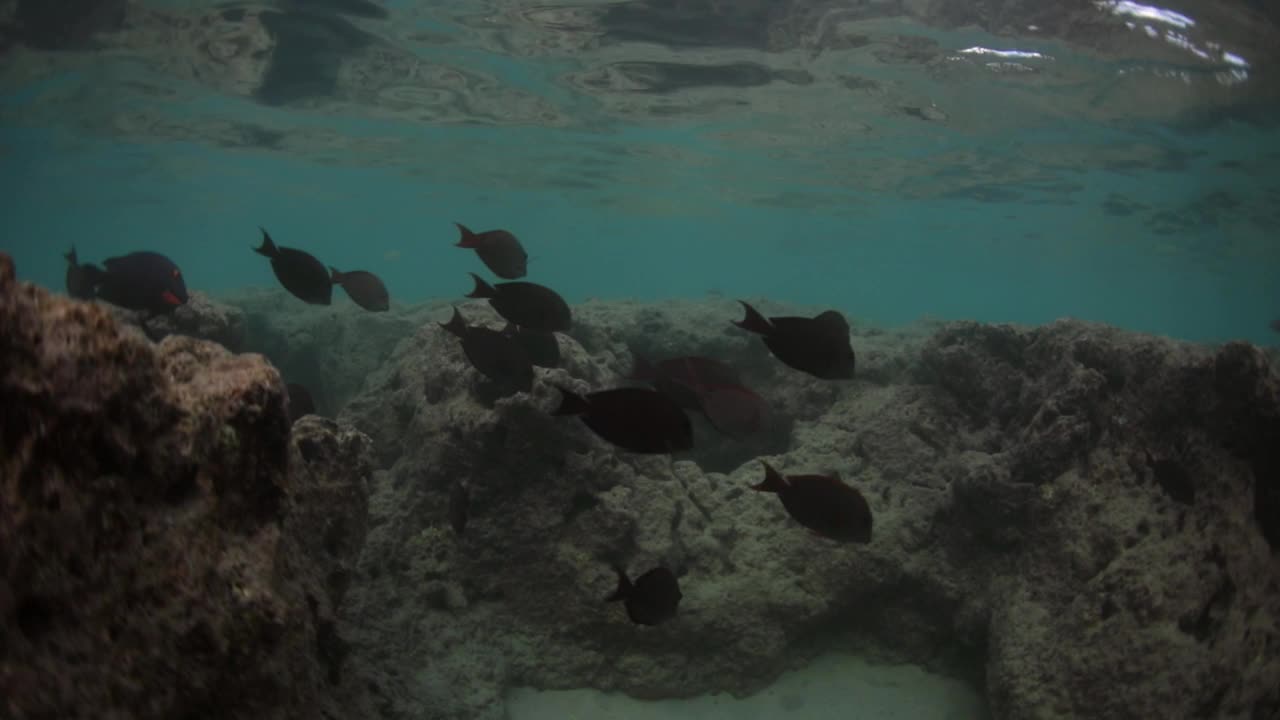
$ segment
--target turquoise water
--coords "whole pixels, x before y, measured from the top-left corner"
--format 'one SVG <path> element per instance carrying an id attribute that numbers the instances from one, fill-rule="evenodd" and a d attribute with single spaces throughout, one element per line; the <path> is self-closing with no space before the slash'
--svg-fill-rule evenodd
<path id="1" fill-rule="evenodd" d="M 1210 192 L 1257 192 L 1259 185 L 1214 166 L 1256 147 L 1276 146 L 1280 135 L 1251 129 L 1174 138 L 1186 152 L 1205 153 L 1183 173 L 1084 172 L 1074 180 L 1082 187 L 1060 204 L 949 199 L 910 200 L 889 193 L 849 194 L 849 208 L 784 209 L 728 203 L 673 170 L 658 169 L 659 182 L 625 198 L 640 209 L 584 207 L 574 191 L 461 187 L 407 178 L 395 169 L 325 166 L 273 155 L 229 152 L 188 143 L 126 144 L 44 130 L 6 128 L 0 138 L 7 148 L 1 181 L 9 203 L 3 220 L 5 243 L 26 278 L 60 289 L 65 266 L 60 253 L 73 244 L 87 261 L 144 248 L 161 249 L 184 268 L 190 287 L 215 292 L 275 284 L 268 265 L 250 251 L 262 224 L 282 243 L 304 247 L 338 268 L 379 272 L 399 302 L 456 296 L 469 291 L 473 258 L 453 248 L 455 219 L 476 228 L 505 227 L 517 232 L 532 252 L 531 274 L 575 301 L 597 298 L 701 297 L 710 292 L 843 308 L 858 321 L 884 325 L 905 324 L 922 316 L 1036 323 L 1071 316 L 1195 340 L 1270 340 L 1267 324 L 1280 310 L 1280 244 L 1264 229 L 1222 217 L 1170 236 L 1156 235 L 1135 217 L 1110 217 L 1101 209 L 1108 194 L 1122 192 L 1156 206 L 1193 203 Z M 688 214 L 647 215 L 644 202 L 688 202 Z M 1262 181 L 1280 182 L 1280 172 Z"/>
<path id="2" fill-rule="evenodd" d="M 217 293 L 275 284 L 267 263 L 249 251 L 262 224 L 283 244 L 304 247 L 340 269 L 366 268 L 383 276 L 398 302 L 456 296 L 469 290 L 469 254 L 453 249 L 453 222 L 514 230 L 531 250 L 531 278 L 555 287 L 568 298 L 758 297 L 842 308 L 857 322 L 896 326 L 924 316 L 1038 323 L 1069 316 L 1196 340 L 1272 340 L 1268 324 L 1279 312 L 1280 141 L 1266 67 L 1254 61 L 1244 83 L 1225 83 L 1222 65 L 1144 41 L 1141 29 L 1104 41 L 940 28 L 924 19 L 884 17 L 837 25 L 844 38 L 856 29 L 874 52 L 800 39 L 798 48 L 763 53 L 726 44 L 717 61 L 789 65 L 764 84 L 716 89 L 713 80 L 639 93 L 632 85 L 678 77 L 661 66 L 632 68 L 650 55 L 687 61 L 687 46 L 669 50 L 626 40 L 556 51 L 577 26 L 533 4 L 388 3 L 388 20 L 340 20 L 382 38 L 392 66 L 382 77 L 321 92 L 268 103 L 252 81 L 229 81 L 214 62 L 190 72 L 173 59 L 199 64 L 174 37 L 152 42 L 134 33 L 102 50 L 24 55 L 4 69 L 0 153 L 4 246 L 26 278 L 60 289 L 65 249 L 73 244 L 90 261 L 138 249 L 160 249 L 183 267 L 191 287 Z M 956 53 L 975 46 L 1033 49 L 1054 59 L 1028 62 L 1034 83 Z M 1197 43 L 1212 49 L 1238 27 L 1201 24 Z M 157 3 L 153 11 L 206 18 L 199 3 Z M 934 122 L 899 110 L 934 102 L 946 119 Z M 915 64 L 893 55 L 924 42 L 935 56 Z M 429 79 L 411 83 L 398 63 L 414 63 Z M 716 47 L 715 32 L 700 42 L 671 31 L 685 45 Z M 497 43 L 480 18 L 508 33 Z M 610 86 L 598 78 L 609 72 L 629 77 Z M 1243 39 L 1221 45 L 1247 56 Z"/>

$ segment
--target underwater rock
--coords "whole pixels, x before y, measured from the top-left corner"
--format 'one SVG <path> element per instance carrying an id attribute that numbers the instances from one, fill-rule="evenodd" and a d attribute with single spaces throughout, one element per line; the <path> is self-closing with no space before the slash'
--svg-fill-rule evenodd
<path id="1" fill-rule="evenodd" d="M 1154 715 L 1266 717 L 1280 700 L 1280 575 L 1270 547 L 1280 530 L 1276 444 L 1280 378 L 1266 355 L 1243 343 L 1214 349 L 1072 320 L 1036 327 L 952 323 L 894 333 L 853 328 L 853 343 L 868 372 L 839 389 L 786 370 L 729 330 L 731 302 L 587 303 L 578 307 L 561 369 L 539 369 L 533 392 L 493 400 L 444 333 L 425 329 L 402 342 L 340 416 L 378 439 L 381 466 L 372 485 L 370 532 L 348 600 L 361 676 L 382 692 L 386 717 L 409 717 L 426 704 L 442 717 L 499 718 L 506 686 L 593 687 L 648 698 L 751 692 L 816 654 L 847 649 L 959 675 L 985 690 L 995 718 L 1148 718 Z M 648 458 L 615 450 L 572 423 L 556 423 L 554 382 L 579 390 L 615 386 L 630 369 L 633 352 L 652 358 L 696 353 L 731 360 L 781 414 L 782 444 L 736 443 L 739 463 L 724 474 L 703 466 L 698 452 Z M 760 479 L 759 456 L 785 473 L 836 472 L 865 495 L 875 516 L 876 536 L 868 546 L 844 547 L 812 538 L 774 501 L 748 489 Z M 677 616 L 659 627 L 638 629 L 600 600 L 614 587 L 613 561 L 637 568 L 663 564 L 675 571 L 684 595 Z M 471 501 L 466 536 L 455 536 L 447 520 L 450 491 L 456 478 L 467 478 Z M 1194 493 L 1172 498 L 1147 462 L 1147 453 L 1178 465 Z M 479 322 L 498 322 L 479 308 L 462 308 Z"/>
<path id="2" fill-rule="evenodd" d="M 438 307 L 448 307 L 443 303 L 433 303 L 402 311 L 369 313 L 343 297 L 335 300 L 332 306 L 312 306 L 298 301 L 284 291 L 272 289 L 268 291 L 256 290 L 223 296 L 221 300 L 244 314 L 243 351 L 260 353 L 279 369 L 288 382 L 298 383 L 308 388 L 321 415 L 333 415 L 361 390 L 368 378 L 387 362 L 387 358 L 398 345 L 421 327 Z"/>
<path id="3" fill-rule="evenodd" d="M 170 718 L 214 714 L 224 717 L 299 718 L 340 717 L 334 697 L 343 694 L 342 707 L 358 706 L 361 699 L 342 690 L 344 647 L 333 612 L 351 579 L 350 565 L 364 538 L 368 437 L 317 418 L 304 418 L 291 433 L 280 375 L 259 356 L 233 355 L 217 344 L 173 335 L 154 345 L 116 321 L 103 305 L 71 301 L 14 279 L 12 262 L 0 254 L 0 569 L 0 713 L 7 717 Z"/>
<path id="4" fill-rule="evenodd" d="M 969 326 L 965 367 L 998 368 L 1002 382 L 952 390 L 956 396 L 991 407 L 984 431 L 989 453 L 976 456 L 1001 479 L 986 482 L 975 503 L 972 481 L 954 481 L 952 515 L 935 529 L 951 536 L 949 553 L 1018 568 L 984 571 L 990 615 L 986 660 L 988 698 L 994 717 L 1137 718 L 1161 714 L 1179 717 L 1266 717 L 1280 705 L 1280 637 L 1274 621 L 1280 614 L 1280 577 L 1266 534 L 1280 522 L 1280 507 L 1256 502 L 1277 480 L 1273 458 L 1280 433 L 1280 376 L 1255 347 L 1233 343 L 1218 350 L 1081 322 L 1062 321 L 1040 328 L 1012 329 L 999 334 Z M 1194 502 L 1172 495 L 1149 465 L 1147 454 L 1175 459 L 1194 488 Z M 956 330 L 939 335 L 922 356 L 927 375 L 937 371 L 937 351 L 953 342 Z M 1010 544 L 992 544 L 980 535 L 984 518 L 996 518 Z M 1009 332 L 1021 339 L 1020 372 L 1009 376 Z M 970 416 L 969 433 L 979 429 L 979 421 Z M 1015 378 L 1018 395 L 1006 392 Z"/>
<path id="5" fill-rule="evenodd" d="M 123 321 L 138 326 L 151 340 L 158 342 L 169 335 L 181 335 L 216 342 L 234 353 L 242 350 L 245 329 L 244 313 L 237 308 L 212 299 L 205 292 L 191 291 L 189 301 L 168 314 L 144 319 L 144 315 L 109 305 L 117 317 Z"/>
<path id="6" fill-rule="evenodd" d="M 234 307 L 212 299 L 202 292 L 194 291 L 186 304 L 169 315 L 148 322 L 148 333 L 155 339 L 172 334 L 179 334 L 216 342 L 234 353 L 243 351 L 244 321 L 243 313 Z"/>

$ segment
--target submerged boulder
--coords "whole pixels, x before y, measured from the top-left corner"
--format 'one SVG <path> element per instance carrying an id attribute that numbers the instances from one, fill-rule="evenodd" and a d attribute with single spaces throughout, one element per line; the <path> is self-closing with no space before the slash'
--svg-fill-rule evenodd
<path id="1" fill-rule="evenodd" d="M 592 687 L 647 698 L 752 692 L 822 652 L 841 651 L 924 666 L 963 678 L 984 691 L 995 720 L 1124 720 L 1155 717 L 1271 718 L 1280 709 L 1280 378 L 1272 357 L 1244 342 L 1207 347 L 1071 320 L 1035 327 L 950 322 L 889 332 L 853 324 L 860 375 L 851 382 L 821 382 L 775 363 L 757 340 L 728 329 L 725 303 L 591 303 L 577 310 L 559 369 L 538 369 L 533 392 L 495 396 L 437 323 L 446 308 L 432 305 L 392 316 L 360 358 L 347 358 L 355 341 L 314 343 L 316 366 L 330 368 L 353 397 L 334 422 L 309 415 L 289 429 L 280 377 L 263 359 L 180 336 L 152 344 L 95 305 L 68 301 L 16 281 L 0 259 L 0 631 L 0 695 L 5 716 L 182 717 L 205 707 L 229 717 L 502 718 L 508 687 Z M 620 453 L 572 418 L 552 417 L 557 384 L 583 391 L 620 385 L 635 359 L 707 354 L 735 362 L 778 417 L 760 435 L 669 457 Z M 876 518 L 871 543 L 845 546 L 815 539 L 789 518 L 776 497 L 749 489 L 763 477 L 759 457 L 788 473 L 837 473 L 864 494 Z M 674 570 L 684 595 L 677 616 L 657 627 L 637 627 L 607 595 L 615 588 L 614 562 L 635 576 L 658 564 Z M 453 529 L 450 505 L 461 482 L 468 493 L 465 533 Z M 464 306 L 467 316 L 494 323 L 481 309 Z"/>
<path id="2" fill-rule="evenodd" d="M 175 335 L 155 344 L 116 321 L 104 306 L 65 299 L 15 279 L 11 259 L 0 254 L 0 637 L 0 716 L 20 718 L 61 717 L 166 718 L 170 717 L 338 718 L 329 689 L 340 684 L 344 651 L 334 612 L 349 582 L 349 567 L 364 539 L 369 438 L 318 418 L 306 418 L 291 431 L 281 378 L 259 355 L 233 355 L 217 344 Z"/>
<path id="3" fill-rule="evenodd" d="M 854 344 L 867 370 L 851 383 L 826 383 L 783 369 L 754 344 L 721 331 L 727 311 L 714 303 L 594 303 L 576 315 L 562 370 L 539 370 L 533 392 L 493 400 L 442 333 L 430 326 L 404 341 L 342 416 L 378 437 L 384 472 L 374 473 L 371 530 L 349 606 L 364 674 L 383 697 L 388 716 L 408 718 L 427 704 L 442 718 L 500 718 L 505 687 L 591 687 L 655 699 L 711 692 L 751 693 L 823 651 L 851 651 L 953 673 L 983 690 L 996 720 L 1136 720 L 1154 717 L 1274 717 L 1280 706 L 1280 570 L 1276 562 L 1280 376 L 1262 351 L 1241 342 L 1213 348 L 1071 320 L 1038 327 L 951 323 L 892 333 L 854 326 Z M 632 455 L 605 444 L 571 418 L 551 418 L 558 383 L 581 390 L 616 386 L 630 369 L 632 352 L 655 358 L 703 353 L 734 361 L 781 417 L 784 440 L 747 438 L 736 447 L 745 461 L 725 474 L 711 470 L 697 450 L 674 458 Z M 871 544 L 846 546 L 815 539 L 789 519 L 776 498 L 748 489 L 763 476 L 756 455 L 787 472 L 837 472 L 865 495 L 877 519 Z M 615 560 L 636 574 L 662 563 L 677 572 L 684 595 L 677 617 L 656 628 L 638 628 L 603 598 L 613 589 Z M 460 477 L 470 486 L 470 520 L 460 537 L 449 528 L 450 490 Z"/>

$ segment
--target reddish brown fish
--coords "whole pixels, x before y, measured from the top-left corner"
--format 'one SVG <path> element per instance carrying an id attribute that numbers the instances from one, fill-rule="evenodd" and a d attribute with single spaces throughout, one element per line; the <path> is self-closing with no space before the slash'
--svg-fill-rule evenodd
<path id="1" fill-rule="evenodd" d="M 698 394 L 700 409 L 715 428 L 723 434 L 732 438 L 742 438 L 758 432 L 764 424 L 767 413 L 767 405 L 763 398 L 744 386 L 736 385 L 713 385 L 702 388 Z"/>
<path id="2" fill-rule="evenodd" d="M 784 476 L 766 462 L 762 461 L 766 473 L 764 481 L 751 487 L 758 491 L 776 493 L 789 515 L 799 523 L 819 535 L 837 541 L 859 543 L 870 543 L 872 535 L 872 515 L 869 505 L 859 491 L 847 485 L 836 475 L 802 475 Z"/>
<path id="3" fill-rule="evenodd" d="M 788 366 L 822 379 L 850 379 L 854 376 L 855 356 L 849 340 L 849 326 L 844 317 L 836 311 L 826 311 L 812 318 L 787 316 L 766 318 L 747 302 L 739 301 L 747 312 L 743 321 L 733 321 L 736 326 L 762 336 L 765 344 L 774 356 Z"/>
<path id="4" fill-rule="evenodd" d="M 505 230 L 491 230 L 476 234 L 462 224 L 454 222 L 461 235 L 456 247 L 473 249 L 484 264 L 497 276 L 509 280 L 517 279 L 526 275 L 528 256 L 518 239 L 511 233 Z"/>
<path id="5" fill-rule="evenodd" d="M 330 266 L 331 278 L 333 283 L 341 286 L 351 299 L 365 310 L 377 312 L 389 310 L 389 294 L 382 280 L 372 273 L 365 271 L 357 271 L 341 272 Z"/>
<path id="6" fill-rule="evenodd" d="M 728 436 L 738 438 L 754 433 L 761 427 L 767 406 L 762 398 L 744 385 L 737 370 L 722 362 L 709 357 L 687 356 L 669 359 L 653 364 L 642 358 L 637 358 L 630 378 L 651 383 L 657 390 L 666 394 L 682 408 L 703 413 L 716 429 Z"/>
<path id="7" fill-rule="evenodd" d="M 697 394 L 703 389 L 712 385 L 741 385 L 740 375 L 733 367 L 709 357 L 691 356 L 671 358 L 654 364 L 642 357 L 637 356 L 629 379 L 650 383 L 657 389 L 671 396 L 681 407 L 692 410 L 700 410 L 701 406 Z"/>
<path id="8" fill-rule="evenodd" d="M 557 385 L 563 397 L 561 404 L 552 414 L 557 416 L 576 415 L 598 436 L 614 445 L 631 452 L 656 454 L 690 450 L 693 445 L 693 430 L 688 417 L 678 405 L 663 393 L 645 388 L 620 388 L 591 393 L 584 397 Z"/>

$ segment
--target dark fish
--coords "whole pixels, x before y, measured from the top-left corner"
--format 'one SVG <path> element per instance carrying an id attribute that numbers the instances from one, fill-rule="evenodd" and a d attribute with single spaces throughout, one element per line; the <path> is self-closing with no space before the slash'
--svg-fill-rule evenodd
<path id="1" fill-rule="evenodd" d="M 90 300 L 95 297 L 95 287 L 101 277 L 103 270 L 91 264 L 79 265 L 76 251 L 73 246 L 64 256 L 68 263 L 65 279 L 67 294 L 75 299 Z"/>
<path id="2" fill-rule="evenodd" d="M 331 278 L 333 284 L 341 285 L 348 295 L 356 304 L 369 311 L 385 311 L 389 309 L 389 294 L 383 282 L 375 275 L 366 271 L 341 272 L 330 266 Z"/>
<path id="3" fill-rule="evenodd" d="M 458 480 L 453 485 L 451 489 L 448 512 L 450 524 L 458 536 L 463 535 L 469 516 L 469 489 L 464 481 Z"/>
<path id="4" fill-rule="evenodd" d="M 262 245 L 253 251 L 269 258 L 274 274 L 285 289 L 299 299 L 310 304 L 327 305 L 331 303 L 333 281 L 324 264 L 307 252 L 289 247 L 277 247 L 265 229 L 261 228 L 263 236 Z"/>
<path id="5" fill-rule="evenodd" d="M 1174 460 L 1164 458 L 1157 460 L 1149 452 L 1144 450 L 1147 462 L 1153 473 L 1155 479 L 1167 495 L 1176 502 L 1185 505 L 1193 504 L 1195 497 L 1195 487 L 1191 477 L 1182 464 Z"/>
<path id="6" fill-rule="evenodd" d="M 181 271 L 169 258 L 157 253 L 144 251 L 107 259 L 103 263 L 105 270 L 95 279 L 96 297 L 123 308 L 155 314 L 167 314 L 188 301 L 189 297 Z"/>
<path id="7" fill-rule="evenodd" d="M 1280 318 L 1277 318 L 1270 323 L 1270 328 L 1276 332 L 1280 332 Z"/>
<path id="8" fill-rule="evenodd" d="M 292 383 L 287 383 L 286 387 L 287 391 L 291 424 L 307 414 L 316 414 L 316 408 L 312 397 L 307 388 L 300 384 Z"/>
<path id="9" fill-rule="evenodd" d="M 739 300 L 747 313 L 743 321 L 733 321 L 738 327 L 763 336 L 764 342 L 775 357 L 788 366 L 822 379 L 850 379 L 854 376 L 855 356 L 849 340 L 849 327 L 844 317 L 836 311 L 826 311 L 812 318 L 798 317 L 775 317 L 767 319 L 748 303 Z"/>
<path id="10" fill-rule="evenodd" d="M 468 326 L 456 306 L 450 321 L 439 325 L 461 339 L 464 353 L 473 367 L 484 375 L 505 388 L 522 392 L 531 392 L 535 375 L 532 364 L 523 346 L 512 337 L 501 332 L 480 326 Z"/>
<path id="11" fill-rule="evenodd" d="M 571 313 L 568 305 L 561 296 L 549 288 L 538 284 L 520 281 L 491 285 L 471 272 L 476 287 L 466 297 L 488 299 L 491 306 L 506 320 L 522 328 L 546 332 L 567 332 L 571 326 Z"/>
<path id="12" fill-rule="evenodd" d="M 622 567 L 616 565 L 612 567 L 619 578 L 615 592 L 605 598 L 605 602 L 623 601 L 629 617 L 637 625 L 655 626 L 675 616 L 682 596 L 677 579 L 671 571 L 664 567 L 655 567 L 637 578 L 634 583 L 628 577 Z"/>
<path id="13" fill-rule="evenodd" d="M 497 276 L 509 280 L 520 278 L 526 275 L 528 256 L 517 238 L 511 233 L 505 230 L 492 230 L 476 234 L 463 225 L 455 222 L 461 234 L 457 247 L 473 249 L 485 265 Z"/>
<path id="14" fill-rule="evenodd" d="M 738 385 L 714 385 L 700 390 L 698 396 L 701 411 L 718 431 L 732 438 L 741 438 L 755 433 L 762 428 L 767 411 L 767 405 L 761 397 L 746 387 Z"/>
<path id="15" fill-rule="evenodd" d="M 559 366 L 561 358 L 560 347 L 554 333 L 527 329 L 508 323 L 502 332 L 512 337 L 524 347 L 532 363 L 536 366 L 548 368 L 554 368 Z"/>
<path id="16" fill-rule="evenodd" d="M 591 393 L 583 397 L 557 385 L 563 397 L 559 408 L 551 414 L 558 416 L 578 415 L 585 425 L 601 438 L 623 449 L 637 453 L 668 453 L 692 449 L 693 443 L 693 431 L 689 418 L 679 406 L 663 393 L 648 388 L 621 388 Z"/>
<path id="17" fill-rule="evenodd" d="M 870 543 L 872 534 L 872 515 L 868 504 L 860 492 L 844 483 L 837 475 L 807 475 L 783 476 L 766 462 L 762 461 L 766 474 L 764 481 L 751 487 L 757 491 L 777 493 L 789 515 L 799 523 L 820 536 L 844 542 Z"/>

